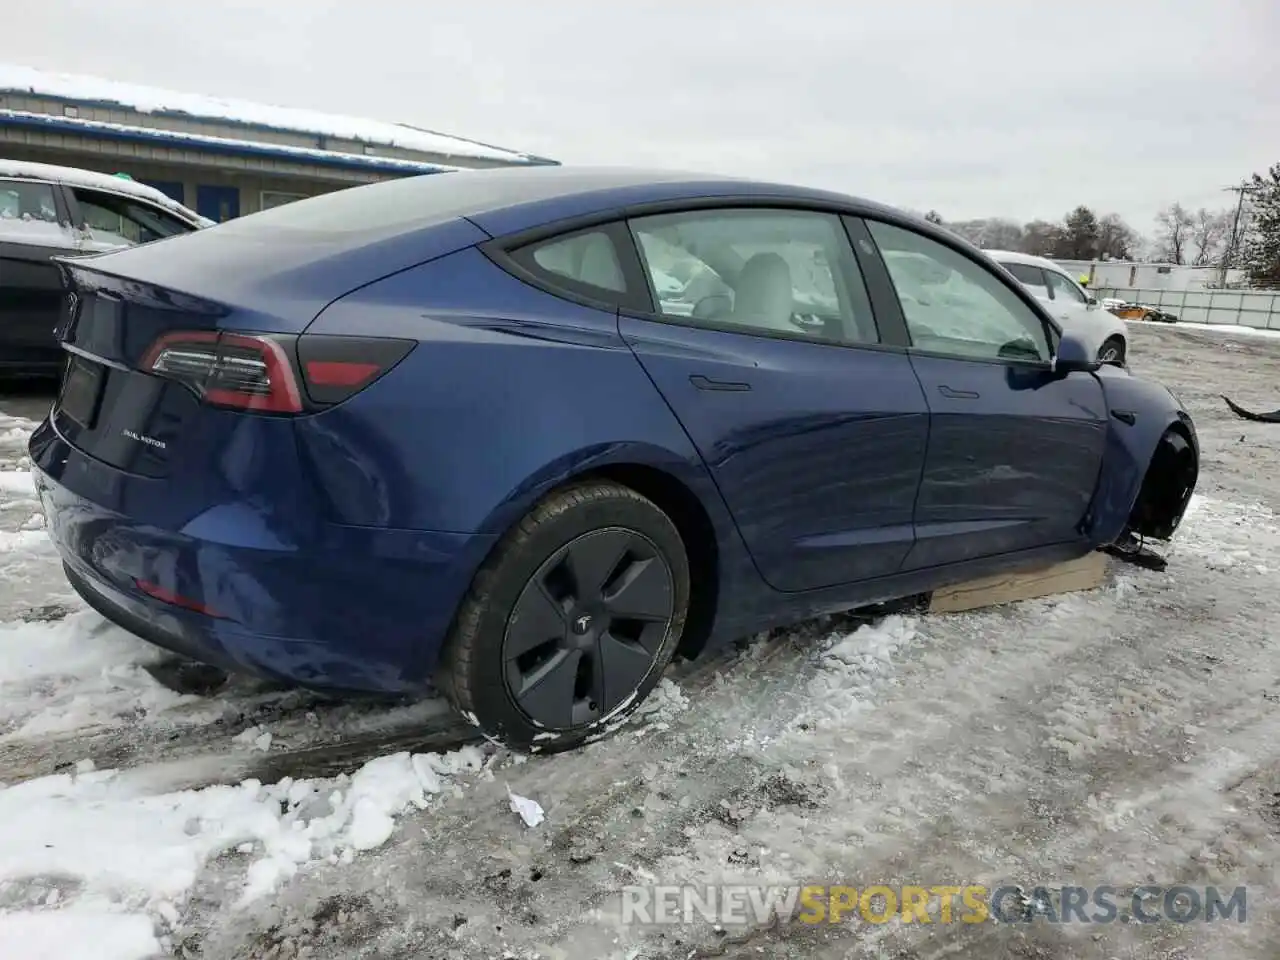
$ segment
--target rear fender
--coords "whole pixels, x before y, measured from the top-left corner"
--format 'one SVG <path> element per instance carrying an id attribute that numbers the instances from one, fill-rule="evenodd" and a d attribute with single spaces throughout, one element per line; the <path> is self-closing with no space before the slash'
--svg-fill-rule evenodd
<path id="1" fill-rule="evenodd" d="M 1131 376 L 1119 368 L 1104 367 L 1096 373 L 1104 389 L 1109 415 L 1108 437 L 1099 483 L 1084 522 L 1085 533 L 1098 545 L 1113 543 L 1128 531 L 1156 539 L 1168 540 L 1180 524 L 1198 477 L 1199 451 L 1194 424 L 1182 405 L 1161 384 Z"/>
<path id="2" fill-rule="evenodd" d="M 336 521 L 346 524 L 493 535 L 507 530 L 547 490 L 575 476 L 614 464 L 637 463 L 670 473 L 705 499 L 713 488 L 696 450 L 618 333 L 616 314 L 563 301 L 507 274 L 476 249 L 468 249 L 387 278 L 340 299 L 321 314 L 307 333 L 412 338 L 421 343 L 395 370 L 349 400 L 317 416 L 297 420 L 299 443 Z"/>

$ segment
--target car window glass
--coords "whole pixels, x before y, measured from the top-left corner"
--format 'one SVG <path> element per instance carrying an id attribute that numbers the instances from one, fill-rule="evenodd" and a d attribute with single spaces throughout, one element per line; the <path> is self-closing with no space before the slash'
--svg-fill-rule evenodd
<path id="1" fill-rule="evenodd" d="M 0 241 L 38 243 L 68 244 L 72 240 L 59 222 L 53 184 L 43 182 L 13 179 L 0 181 Z"/>
<path id="2" fill-rule="evenodd" d="M 1050 351 L 1047 333 L 1039 317 L 997 275 L 949 247 L 917 233 L 883 223 L 868 220 L 868 226 L 892 278 L 915 349 L 967 358 L 997 360 L 1049 361 Z"/>
<path id="3" fill-rule="evenodd" d="M 83 216 L 86 230 L 92 240 L 101 244 L 121 246 L 145 243 L 180 233 L 190 232 L 193 228 L 177 218 L 145 203 L 120 195 L 74 187 L 73 192 Z"/>
<path id="4" fill-rule="evenodd" d="M 1036 296 L 1052 300 L 1051 290 L 1045 278 L 1045 271 L 1038 267 L 1026 264 L 1016 263 L 1001 263 L 1017 280 L 1031 291 Z"/>
<path id="5" fill-rule="evenodd" d="M 1053 271 L 1045 271 L 1049 286 L 1054 295 L 1055 299 L 1065 300 L 1087 306 L 1087 296 L 1072 282 L 1067 278 Z"/>
<path id="6" fill-rule="evenodd" d="M 842 224 L 836 216 L 809 211 L 716 209 L 658 215 L 630 220 L 661 313 L 664 317 L 741 332 L 808 338 L 843 343 L 877 343 L 879 339 L 866 290 Z"/>
<path id="7" fill-rule="evenodd" d="M 622 293 L 626 292 L 627 285 L 614 244 L 609 234 L 602 230 L 592 230 L 535 244 L 518 252 L 517 258 L 527 267 L 531 266 L 548 274 L 601 290 Z"/>

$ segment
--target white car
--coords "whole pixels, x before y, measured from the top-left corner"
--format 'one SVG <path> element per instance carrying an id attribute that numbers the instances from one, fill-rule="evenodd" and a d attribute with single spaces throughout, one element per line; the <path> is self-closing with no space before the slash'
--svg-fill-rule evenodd
<path id="1" fill-rule="evenodd" d="M 1098 359 L 1103 362 L 1127 366 L 1128 331 L 1124 321 L 1105 309 L 1058 265 L 1049 259 L 1011 251 L 983 250 L 986 254 L 1007 270 L 1047 308 L 1063 326 L 1081 333 L 1097 345 Z"/>

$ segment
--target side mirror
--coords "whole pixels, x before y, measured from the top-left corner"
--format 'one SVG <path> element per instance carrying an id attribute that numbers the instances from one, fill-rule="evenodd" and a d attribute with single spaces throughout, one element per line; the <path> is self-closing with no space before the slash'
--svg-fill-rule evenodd
<path id="1" fill-rule="evenodd" d="M 1063 330 L 1052 367 L 1055 372 L 1064 374 L 1079 371 L 1090 372 L 1098 370 L 1102 365 L 1098 359 L 1096 350 L 1073 330 Z"/>
<path id="2" fill-rule="evenodd" d="M 1094 307 L 1098 305 L 1098 299 L 1090 294 L 1086 299 L 1087 305 L 1091 307 Z"/>

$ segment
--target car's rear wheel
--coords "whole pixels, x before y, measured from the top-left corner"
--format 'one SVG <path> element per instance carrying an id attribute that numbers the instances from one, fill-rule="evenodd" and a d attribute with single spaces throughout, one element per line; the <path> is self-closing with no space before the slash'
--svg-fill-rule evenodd
<path id="1" fill-rule="evenodd" d="M 1113 364 L 1122 366 L 1125 361 L 1125 344 L 1119 337 L 1109 337 L 1102 345 L 1099 350 L 1098 357 L 1098 362 Z"/>
<path id="2" fill-rule="evenodd" d="M 442 656 L 438 681 L 454 705 L 489 737 L 517 750 L 561 751 L 602 735 L 635 710 L 658 682 L 676 649 L 687 615 L 690 591 L 688 556 L 677 527 L 654 503 L 627 487 L 607 482 L 591 482 L 563 489 L 544 499 L 505 537 L 477 575 L 461 607 Z"/>

